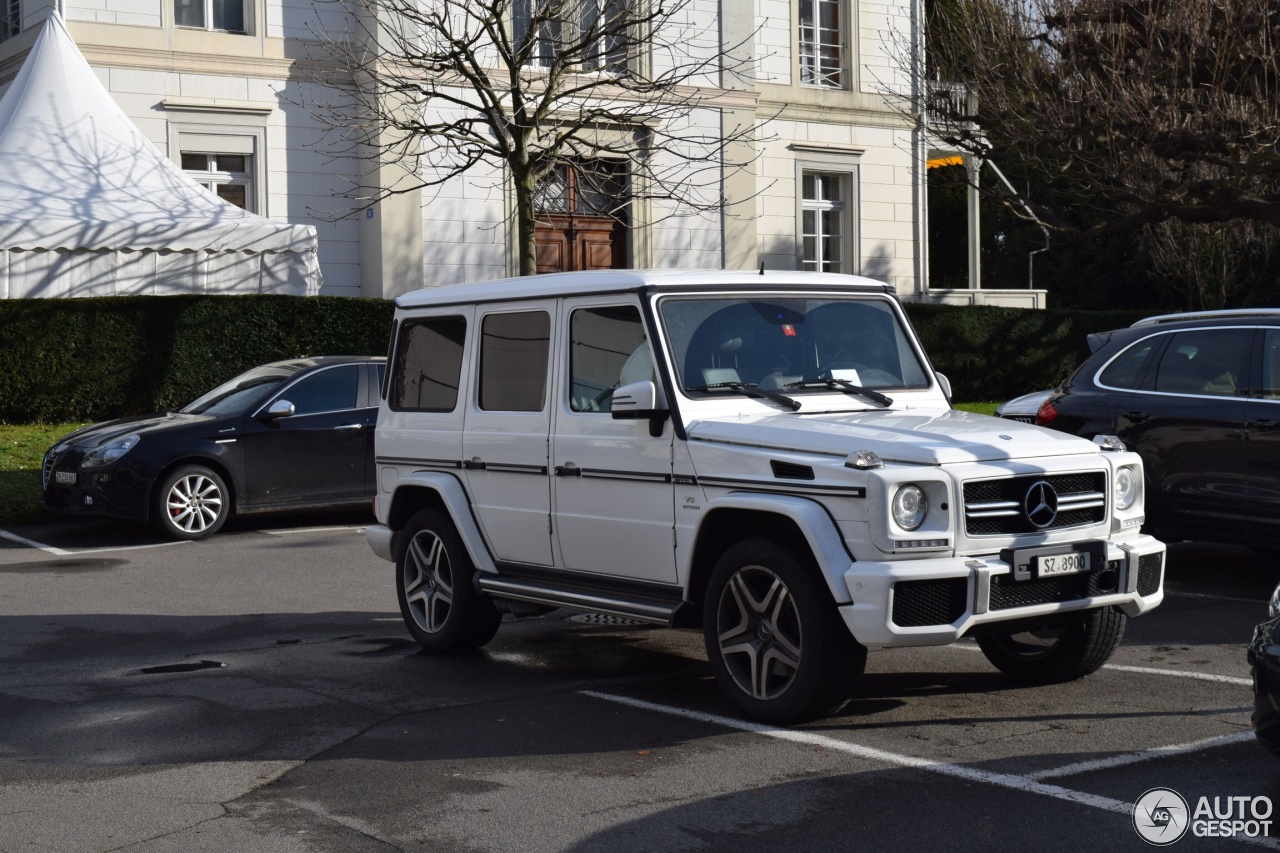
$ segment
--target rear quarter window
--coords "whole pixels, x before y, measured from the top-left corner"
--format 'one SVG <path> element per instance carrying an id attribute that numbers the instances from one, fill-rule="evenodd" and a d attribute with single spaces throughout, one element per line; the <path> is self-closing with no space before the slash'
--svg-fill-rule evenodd
<path id="1" fill-rule="evenodd" d="M 389 379 L 388 405 L 395 411 L 452 412 L 457 404 L 466 331 L 466 319 L 460 316 L 445 316 L 403 321 L 395 342 L 394 358 Z"/>

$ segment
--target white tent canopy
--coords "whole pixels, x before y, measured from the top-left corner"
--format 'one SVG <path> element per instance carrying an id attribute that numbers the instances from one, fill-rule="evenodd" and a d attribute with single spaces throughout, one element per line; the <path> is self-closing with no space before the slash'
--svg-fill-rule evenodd
<path id="1" fill-rule="evenodd" d="M 20 70 L 0 100 L 0 298 L 199 293 L 259 293 L 316 294 L 320 282 L 315 228 L 272 221 L 234 206 L 201 187 L 158 151 L 116 104 L 83 57 L 56 12 L 51 14 Z"/>

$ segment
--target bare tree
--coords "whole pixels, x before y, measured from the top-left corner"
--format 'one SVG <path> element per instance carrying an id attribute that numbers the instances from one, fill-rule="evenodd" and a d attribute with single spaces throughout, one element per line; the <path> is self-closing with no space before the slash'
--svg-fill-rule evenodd
<path id="1" fill-rule="evenodd" d="M 1177 300 L 1185 310 L 1219 309 L 1234 305 L 1264 304 L 1275 299 L 1275 262 L 1280 244 L 1280 230 L 1265 224 L 1247 220 L 1208 224 L 1183 222 L 1173 219 L 1143 227 L 1142 240 L 1152 267 L 1168 292 L 1167 296 Z"/>
<path id="2" fill-rule="evenodd" d="M 931 97 L 925 108 L 931 134 L 950 146 L 1030 176 L 1030 188 L 1006 200 L 1011 211 L 1079 239 L 1138 229 L 1173 219 L 1186 223 L 1215 223 L 1244 219 L 1280 226 L 1280 5 L 1273 0 L 936 0 L 930 22 L 927 48 Z M 1004 187 L 988 186 L 983 191 L 1008 192 Z"/>
<path id="3" fill-rule="evenodd" d="M 509 181 L 520 275 L 536 273 L 535 222 L 540 202 L 569 168 L 593 214 L 623 217 L 629 204 L 640 199 L 665 200 L 687 213 L 722 210 L 721 172 L 750 165 L 755 120 L 722 124 L 718 107 L 737 89 L 747 88 L 752 69 L 748 42 L 723 45 L 716 8 L 694 0 L 335 0 L 347 10 L 350 27 L 343 33 L 316 33 L 328 66 L 343 73 L 324 78 L 330 86 L 338 82 L 351 101 L 305 104 L 332 131 L 330 152 L 401 166 L 406 178 L 393 185 L 367 180 L 350 194 L 362 206 L 400 192 L 444 184 L 482 165 L 504 169 Z M 754 107 L 754 100 L 739 94 L 731 105 Z M 626 162 L 624 177 L 610 165 Z"/>

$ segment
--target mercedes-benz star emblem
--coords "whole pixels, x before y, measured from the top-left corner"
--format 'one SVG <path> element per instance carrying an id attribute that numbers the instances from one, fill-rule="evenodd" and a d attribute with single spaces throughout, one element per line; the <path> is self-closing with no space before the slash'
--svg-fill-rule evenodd
<path id="1" fill-rule="evenodd" d="M 1023 509 L 1028 520 L 1037 528 L 1044 528 L 1049 526 L 1056 518 L 1058 511 L 1058 496 L 1056 491 L 1047 481 L 1041 480 L 1034 483 L 1028 490 L 1023 501 Z"/>

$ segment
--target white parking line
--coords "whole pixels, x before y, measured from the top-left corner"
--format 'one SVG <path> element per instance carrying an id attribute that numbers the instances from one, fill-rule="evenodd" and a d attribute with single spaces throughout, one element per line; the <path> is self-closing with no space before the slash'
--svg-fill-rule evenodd
<path id="1" fill-rule="evenodd" d="M 676 707 L 662 705 L 628 697 L 585 690 L 580 694 L 602 700 L 650 711 L 712 724 L 726 728 L 837 751 L 861 758 L 1041 795 L 1128 816 L 1132 816 L 1133 804 L 1089 793 L 1043 783 L 1029 776 L 995 773 L 971 767 L 890 752 L 800 730 L 784 729 Z M 1233 840 L 1280 850 L 1280 839 L 1238 837 Z"/>
<path id="2" fill-rule="evenodd" d="M 91 549 L 68 550 L 49 545 L 0 529 L 0 537 L 15 542 L 58 556 L 76 556 L 90 554 L 147 549 L 177 545 L 190 544 L 182 540 L 170 542 L 131 546 L 119 546 Z"/>
<path id="3" fill-rule="evenodd" d="M 1233 684 L 1252 687 L 1253 681 L 1249 678 L 1235 677 L 1206 673 L 1156 668 L 1120 665 L 1116 664 L 1105 664 L 1102 668 L 1112 670 L 1145 674 L 1156 674 L 1222 683 Z"/>
<path id="4" fill-rule="evenodd" d="M 1039 780 L 1083 773 L 1176 755 L 1188 753 L 1239 742 L 1255 740 L 1254 731 L 1249 730 L 1189 743 L 1157 747 L 1146 750 L 1037 771 L 1026 774 L 1028 778 Z"/>
<path id="5" fill-rule="evenodd" d="M 368 525 L 360 525 L 358 526 L 340 526 L 318 527 L 308 527 L 277 530 L 259 530 L 258 532 L 265 533 L 271 535 L 287 535 L 301 533 L 350 530 L 355 531 L 363 531 Z"/>
<path id="6" fill-rule="evenodd" d="M 1266 604 L 1268 599 L 1264 598 L 1260 599 L 1226 596 L 1204 593 L 1185 592 L 1165 587 L 1166 594 L 1183 597 L 1187 597 L 1202 598 L 1223 601 L 1238 603 L 1259 604 Z"/>
<path id="7" fill-rule="evenodd" d="M 1144 674 L 1153 674 L 1170 676 L 1221 683 L 1225 683 L 1252 687 L 1253 683 L 1250 678 L 1236 677 L 1207 673 L 1158 668 L 1133 666 L 1114 664 L 1104 664 L 1102 668 L 1111 670 Z M 976 644 L 963 641 L 951 644 L 948 648 L 975 651 L 982 651 Z"/>

